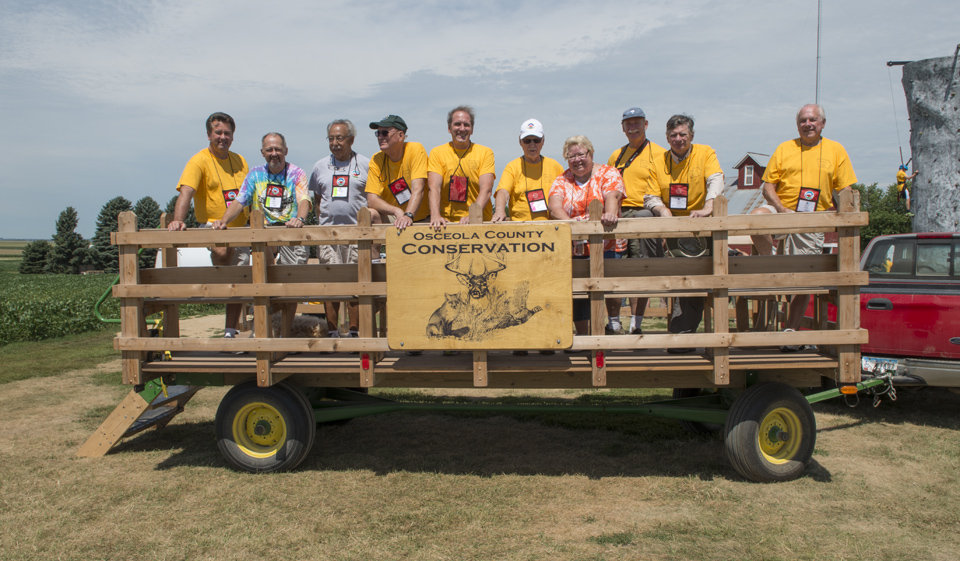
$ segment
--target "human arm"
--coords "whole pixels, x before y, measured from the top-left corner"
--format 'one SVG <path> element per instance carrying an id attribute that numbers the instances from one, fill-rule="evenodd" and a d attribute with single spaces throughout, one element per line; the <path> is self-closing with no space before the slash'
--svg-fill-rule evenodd
<path id="1" fill-rule="evenodd" d="M 906 180 L 913 180 L 918 174 L 919 172 L 920 171 L 915 169 L 914 173 L 913 174 L 906 177 Z"/>
<path id="2" fill-rule="evenodd" d="M 618 215 L 622 193 L 618 191 L 609 191 L 604 194 L 604 210 L 601 216 L 601 223 L 607 226 L 612 226 L 617 224 L 619 218 Z"/>
<path id="3" fill-rule="evenodd" d="M 765 201 L 776 209 L 778 213 L 794 212 L 794 211 L 786 208 L 782 203 L 776 191 L 777 185 L 764 181 L 761 188 Z"/>
<path id="4" fill-rule="evenodd" d="M 498 222 L 508 219 L 507 210 L 507 206 L 509 202 L 510 194 L 502 187 L 497 190 L 495 197 L 495 211 L 492 217 L 491 222 Z"/>
<path id="5" fill-rule="evenodd" d="M 312 202 L 308 188 L 308 181 L 305 173 L 298 168 L 298 173 L 295 179 L 294 194 L 297 204 L 297 215 L 286 222 L 285 226 L 289 228 L 302 228 L 305 220 L 312 208 Z"/>
<path id="6" fill-rule="evenodd" d="M 713 200 L 722 193 L 723 187 L 723 174 L 721 172 L 710 175 L 706 180 L 706 192 L 704 205 L 702 209 L 691 211 L 690 216 L 695 218 L 711 216 L 713 211 Z"/>
<path id="7" fill-rule="evenodd" d="M 181 185 L 178 198 L 175 205 L 173 221 L 168 224 L 168 231 L 181 231 L 186 229 L 185 220 L 190 207 L 190 203 L 194 197 L 195 189 L 186 185 Z"/>
<path id="8" fill-rule="evenodd" d="M 394 216 L 394 225 L 397 229 L 402 230 L 412 224 L 412 219 L 404 214 L 404 210 L 400 207 L 392 205 L 375 193 L 367 192 L 367 203 L 368 207 L 381 213 Z"/>
<path id="9" fill-rule="evenodd" d="M 559 220 L 571 220 L 572 218 L 563 208 L 563 195 L 552 195 L 548 199 L 548 206 L 552 218 Z"/>
<path id="10" fill-rule="evenodd" d="M 491 197 L 495 176 L 493 173 L 486 173 L 481 175 L 478 180 L 479 187 L 477 201 L 475 201 L 483 206 L 487 205 Z M 466 216 L 460 219 L 460 224 L 469 224 L 469 216 Z"/>
<path id="11" fill-rule="evenodd" d="M 214 220 L 211 226 L 215 230 L 223 230 L 227 229 L 227 225 L 236 218 L 243 209 L 245 207 L 236 201 L 230 203 L 221 219 Z"/>
<path id="12" fill-rule="evenodd" d="M 440 208 L 442 181 L 442 176 L 438 173 L 433 171 L 429 171 L 427 180 L 428 188 L 428 199 L 430 211 L 430 226 L 436 230 L 439 230 L 450 222 L 442 215 Z"/>

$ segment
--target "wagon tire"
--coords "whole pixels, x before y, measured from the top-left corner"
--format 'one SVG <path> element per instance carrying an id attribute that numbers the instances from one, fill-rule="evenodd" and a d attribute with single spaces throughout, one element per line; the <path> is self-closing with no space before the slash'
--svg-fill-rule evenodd
<path id="1" fill-rule="evenodd" d="M 255 473 L 285 471 L 295 468 L 306 456 L 314 439 L 316 429 L 311 408 L 309 415 L 304 406 L 306 399 L 300 400 L 291 390 L 300 391 L 290 386 L 259 387 L 253 382 L 246 382 L 232 388 L 222 399 L 216 414 L 215 429 L 218 448 L 229 464 L 238 469 Z"/>
<path id="2" fill-rule="evenodd" d="M 718 432 L 724 427 L 720 424 L 683 420 L 679 421 L 681 427 L 694 434 L 710 434 Z M 673 399 L 678 399 L 696 397 L 703 395 L 714 390 L 696 388 L 674 388 L 672 395 Z"/>
<path id="3" fill-rule="evenodd" d="M 781 383 L 762 383 L 749 388 L 732 404 L 725 426 L 725 446 L 728 457 L 733 466 L 743 477 L 758 482 L 770 482 L 789 481 L 800 476 L 810 461 L 816 442 L 816 421 L 811 407 L 804 397 L 796 389 Z"/>

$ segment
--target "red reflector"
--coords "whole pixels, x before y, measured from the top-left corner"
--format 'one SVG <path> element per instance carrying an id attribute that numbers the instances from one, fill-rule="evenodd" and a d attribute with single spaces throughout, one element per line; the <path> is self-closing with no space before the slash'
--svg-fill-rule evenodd
<path id="1" fill-rule="evenodd" d="M 370 366 L 370 361 L 369 354 L 365 353 L 361 355 L 361 366 L 363 370 L 369 370 Z"/>
<path id="2" fill-rule="evenodd" d="M 595 360 L 597 368 L 603 368 L 604 366 L 604 352 L 599 350 L 596 354 L 596 358 Z"/>

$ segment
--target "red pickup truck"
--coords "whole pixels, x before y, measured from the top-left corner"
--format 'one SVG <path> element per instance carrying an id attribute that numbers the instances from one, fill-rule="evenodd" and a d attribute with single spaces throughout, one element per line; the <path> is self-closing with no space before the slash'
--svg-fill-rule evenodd
<path id="1" fill-rule="evenodd" d="M 895 373 L 895 385 L 936 386 L 960 389 L 960 233 L 917 233 L 875 237 L 861 256 L 861 269 L 869 272 L 869 286 L 861 288 L 861 326 L 869 331 L 869 343 L 861 347 L 863 377 L 869 377 L 884 372 Z"/>

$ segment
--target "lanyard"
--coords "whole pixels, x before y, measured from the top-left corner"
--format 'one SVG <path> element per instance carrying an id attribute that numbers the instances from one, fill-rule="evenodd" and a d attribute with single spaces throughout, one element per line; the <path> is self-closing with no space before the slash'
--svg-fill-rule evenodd
<path id="1" fill-rule="evenodd" d="M 635 158 L 641 153 L 642 153 L 649 143 L 649 139 L 645 139 L 641 145 L 627 161 L 623 167 L 620 167 L 620 163 L 621 159 L 626 152 L 629 147 L 629 144 L 622 147 L 622 148 L 616 160 L 615 165 L 622 173 L 625 169 L 629 167 Z"/>
<path id="2" fill-rule="evenodd" d="M 526 172 L 525 162 L 525 158 L 521 158 L 522 172 L 524 179 L 524 192 L 529 191 L 527 183 L 528 178 Z M 543 161 L 544 163 L 543 157 L 541 157 L 540 164 L 541 168 L 540 181 L 540 188 L 542 191 L 543 169 Z"/>
<path id="3" fill-rule="evenodd" d="M 219 173 L 219 166 L 216 160 L 217 160 L 208 149 L 208 154 L 209 154 L 214 164 L 214 168 L 217 174 L 218 178 L 218 182 L 220 183 L 221 191 L 238 191 L 239 187 L 236 183 L 236 179 L 234 169 L 232 163 L 231 155 L 228 151 L 227 161 L 230 167 L 230 174 L 233 179 L 234 183 L 234 189 L 225 189 L 222 179 Z"/>

